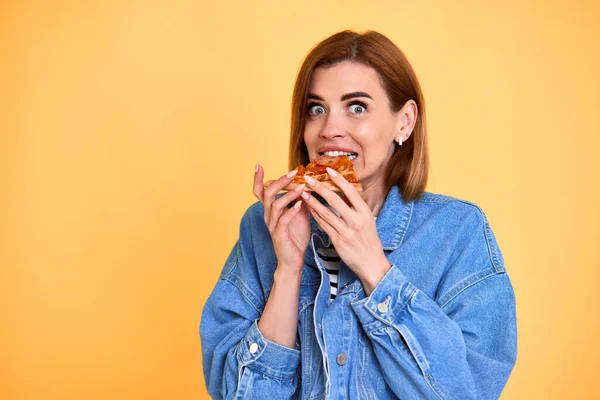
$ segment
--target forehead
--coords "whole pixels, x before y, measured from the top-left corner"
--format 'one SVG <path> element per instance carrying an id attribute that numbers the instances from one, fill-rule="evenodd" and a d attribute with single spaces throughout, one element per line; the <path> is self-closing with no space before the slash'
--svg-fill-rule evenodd
<path id="1" fill-rule="evenodd" d="M 309 83 L 308 92 L 324 96 L 336 96 L 359 91 L 363 91 L 368 93 L 372 96 L 384 96 L 385 93 L 380 83 L 378 73 L 371 67 L 358 63 L 346 61 L 336 65 L 328 67 L 322 67 L 315 69 Z"/>

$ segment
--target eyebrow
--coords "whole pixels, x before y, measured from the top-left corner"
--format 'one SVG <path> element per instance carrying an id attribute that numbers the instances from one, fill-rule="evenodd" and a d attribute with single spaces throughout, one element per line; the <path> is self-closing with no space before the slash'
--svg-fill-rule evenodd
<path id="1" fill-rule="evenodd" d="M 368 98 L 372 100 L 372 97 L 368 94 L 364 92 L 354 92 L 343 95 L 340 100 L 343 101 L 359 97 L 364 97 Z M 307 97 L 309 99 L 324 101 L 325 100 L 321 97 L 313 93 L 309 93 Z"/>

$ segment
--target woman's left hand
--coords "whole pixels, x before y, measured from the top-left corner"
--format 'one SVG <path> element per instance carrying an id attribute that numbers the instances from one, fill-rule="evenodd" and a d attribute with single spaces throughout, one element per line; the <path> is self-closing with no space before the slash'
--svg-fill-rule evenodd
<path id="1" fill-rule="evenodd" d="M 390 268 L 391 266 L 383 251 L 372 212 L 355 188 L 340 174 L 331 169 L 326 168 L 332 180 L 341 190 L 348 200 L 349 205 L 339 195 L 316 180 L 306 177 L 304 178 L 312 189 L 327 201 L 340 215 L 339 217 L 332 211 L 308 193 L 303 194 L 304 201 L 309 207 L 311 214 L 329 237 L 339 256 L 350 269 L 359 277 L 368 296 Z"/>

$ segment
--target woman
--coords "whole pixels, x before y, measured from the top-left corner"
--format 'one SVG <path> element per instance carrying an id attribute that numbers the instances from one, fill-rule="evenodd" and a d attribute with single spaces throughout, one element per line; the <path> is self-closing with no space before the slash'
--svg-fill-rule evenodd
<path id="1" fill-rule="evenodd" d="M 250 207 L 241 220 L 240 235 L 203 310 L 200 330 L 204 372 L 209 393 L 215 398 L 280 399 L 498 399 L 516 361 L 516 322 L 514 293 L 495 237 L 482 210 L 471 202 L 425 191 L 428 163 L 424 102 L 417 78 L 405 56 L 389 39 L 377 32 L 340 32 L 319 43 L 308 55 L 299 72 L 293 95 L 289 169 L 323 155 L 350 154 L 364 191 L 358 192 L 341 175 L 329 170 L 332 181 L 344 192 L 342 197 L 317 182 L 309 182 L 313 194 L 303 188 L 283 194 L 277 193 L 293 180 L 294 170 L 263 189 L 264 170 L 257 164 L 253 191 L 259 201 Z"/>

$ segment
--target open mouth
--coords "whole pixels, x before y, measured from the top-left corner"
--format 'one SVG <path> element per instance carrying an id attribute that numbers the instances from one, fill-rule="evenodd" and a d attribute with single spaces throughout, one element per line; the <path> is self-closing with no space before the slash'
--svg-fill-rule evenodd
<path id="1" fill-rule="evenodd" d="M 329 151 L 325 152 L 319 153 L 319 155 L 323 155 L 333 157 L 344 155 L 347 155 L 350 160 L 352 161 L 358 157 L 358 153 L 353 153 L 338 151 Z"/>

